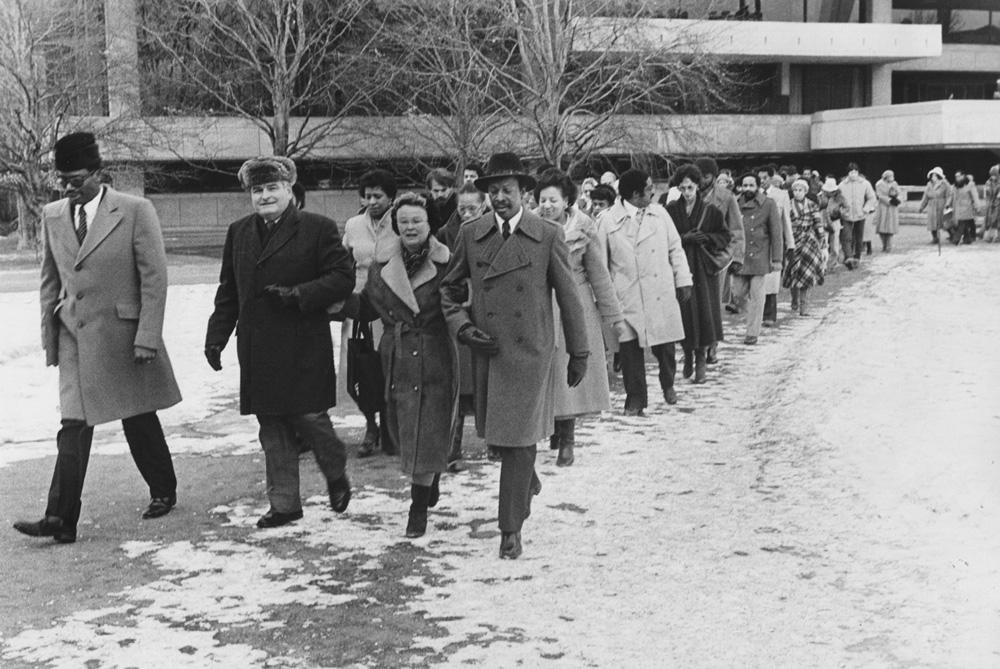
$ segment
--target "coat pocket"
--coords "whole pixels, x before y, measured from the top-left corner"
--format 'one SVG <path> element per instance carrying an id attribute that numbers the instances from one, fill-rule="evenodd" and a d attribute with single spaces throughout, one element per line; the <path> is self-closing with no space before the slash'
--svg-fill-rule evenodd
<path id="1" fill-rule="evenodd" d="M 116 303 L 116 311 L 118 318 L 125 320 L 138 320 L 140 316 L 140 306 L 135 303 Z"/>

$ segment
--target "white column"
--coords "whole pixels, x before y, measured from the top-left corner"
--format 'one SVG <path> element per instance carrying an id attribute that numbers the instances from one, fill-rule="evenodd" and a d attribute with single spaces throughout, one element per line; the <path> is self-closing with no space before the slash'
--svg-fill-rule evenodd
<path id="1" fill-rule="evenodd" d="M 892 0 L 869 0 L 871 9 L 871 23 L 875 24 L 882 23 L 892 23 Z"/>
<path id="2" fill-rule="evenodd" d="M 892 69 L 891 65 L 877 65 L 872 65 L 871 76 L 871 102 L 872 106 L 883 106 L 892 104 Z"/>

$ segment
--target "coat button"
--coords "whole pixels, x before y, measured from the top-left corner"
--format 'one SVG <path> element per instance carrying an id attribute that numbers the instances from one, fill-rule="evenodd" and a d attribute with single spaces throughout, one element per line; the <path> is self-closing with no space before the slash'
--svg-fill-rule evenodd
<path id="1" fill-rule="evenodd" d="M 390 309 L 388 312 L 388 314 L 391 318 L 394 315 L 393 310 Z"/>
<path id="2" fill-rule="evenodd" d="M 414 385 L 413 387 L 413 391 L 416 392 L 420 391 L 419 390 L 419 386 L 418 385 Z"/>
<path id="3" fill-rule="evenodd" d="M 76 299 L 81 300 L 79 299 L 83 299 L 84 295 L 84 293 L 82 292 L 78 292 L 76 296 Z"/>
<path id="4" fill-rule="evenodd" d="M 418 356 L 418 351 L 414 350 L 415 351 L 412 351 L 411 355 L 415 357 Z"/>
<path id="5" fill-rule="evenodd" d="M 82 328 L 81 329 L 85 326 L 85 323 L 83 321 L 79 321 L 78 324 L 78 328 Z"/>
<path id="6" fill-rule="evenodd" d="M 494 317 L 494 313 L 492 312 L 488 312 L 487 315 L 488 318 L 492 318 Z"/>
<path id="7" fill-rule="evenodd" d="M 519 318 L 522 316 L 522 312 L 518 310 L 517 309 L 514 313 L 514 316 Z"/>

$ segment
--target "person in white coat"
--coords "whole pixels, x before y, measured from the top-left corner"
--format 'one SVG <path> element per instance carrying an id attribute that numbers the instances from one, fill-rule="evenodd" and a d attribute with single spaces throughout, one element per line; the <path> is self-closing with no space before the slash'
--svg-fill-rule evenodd
<path id="1" fill-rule="evenodd" d="M 620 360 L 626 393 L 625 415 L 641 415 L 648 404 L 643 351 L 648 347 L 658 362 L 660 384 L 667 404 L 677 403 L 674 381 L 676 372 L 675 343 L 685 338 L 679 301 L 690 300 L 693 282 L 680 237 L 667 211 L 660 204 L 652 203 L 653 183 L 648 174 L 631 168 L 619 178 L 620 197 L 614 206 L 602 214 L 598 222 L 607 232 L 611 278 L 623 310 L 625 333 L 619 335 Z"/>

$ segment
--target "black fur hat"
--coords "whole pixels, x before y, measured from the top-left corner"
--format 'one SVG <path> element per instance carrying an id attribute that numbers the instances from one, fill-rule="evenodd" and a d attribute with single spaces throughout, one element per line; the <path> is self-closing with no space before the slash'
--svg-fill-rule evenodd
<path id="1" fill-rule="evenodd" d="M 249 189 L 253 187 L 280 181 L 286 181 L 293 185 L 297 180 L 297 172 L 295 164 L 290 158 L 279 156 L 262 156 L 245 161 L 238 173 L 239 182 L 244 189 Z"/>
<path id="2" fill-rule="evenodd" d="M 79 132 L 65 135 L 54 144 L 54 159 L 56 171 L 65 172 L 71 172 L 79 170 L 97 171 L 101 166 L 101 158 L 94 134 L 87 132 Z"/>

